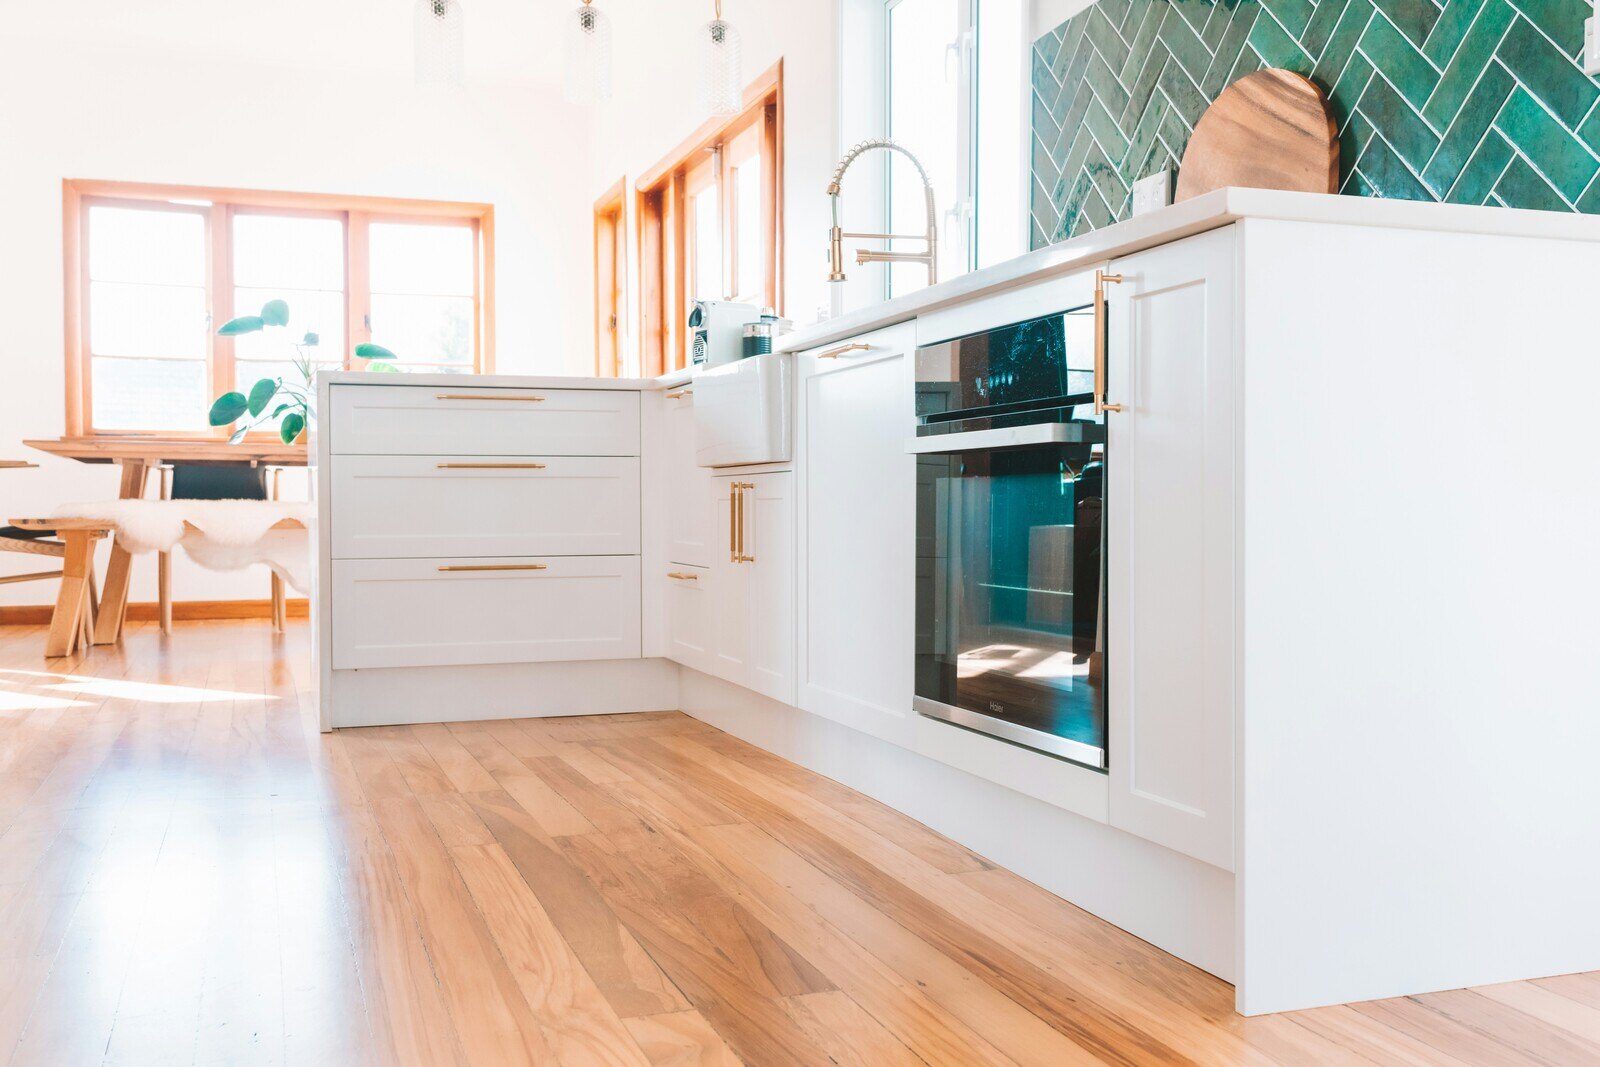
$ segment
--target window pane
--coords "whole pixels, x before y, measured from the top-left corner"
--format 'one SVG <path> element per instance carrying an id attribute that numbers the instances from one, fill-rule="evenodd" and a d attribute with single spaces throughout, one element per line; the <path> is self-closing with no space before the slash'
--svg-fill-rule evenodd
<path id="1" fill-rule="evenodd" d="M 206 363 L 198 361 L 106 358 L 97 356 L 92 361 L 93 424 L 97 430 L 185 431 L 207 429 L 211 397 L 208 393 Z"/>
<path id="2" fill-rule="evenodd" d="M 235 337 L 235 355 L 238 360 L 265 360 L 286 361 L 296 357 L 294 343 L 300 341 L 308 331 L 319 334 L 319 344 L 312 353 L 313 357 L 335 362 L 342 361 L 347 354 L 345 339 L 346 307 L 343 292 L 283 288 L 267 289 L 235 289 L 235 312 L 240 315 L 253 314 L 270 299 L 283 299 L 290 305 L 290 321 L 286 329 L 269 328 L 257 333 Z"/>
<path id="3" fill-rule="evenodd" d="M 738 300 L 762 306 L 767 303 L 765 292 L 765 260 L 763 248 L 762 207 L 762 173 L 761 160 L 758 155 L 735 169 L 735 205 L 737 216 L 737 244 Z"/>
<path id="4" fill-rule="evenodd" d="M 374 293 L 472 296 L 475 290 L 475 262 L 473 232 L 468 226 L 395 223 L 373 223 L 369 230 L 371 288 Z"/>
<path id="5" fill-rule="evenodd" d="M 435 363 L 445 362 L 472 364 L 474 348 L 473 321 L 473 299 L 469 296 L 460 297 L 381 294 L 375 292 L 372 298 L 371 325 L 373 341 L 395 352 L 399 360 Z"/>
<path id="6" fill-rule="evenodd" d="M 89 270 L 91 280 L 201 287 L 205 286 L 206 240 L 204 216 L 193 212 L 100 206 L 92 206 L 88 212 Z"/>
<path id="7" fill-rule="evenodd" d="M 692 210 L 694 269 L 694 298 L 720 300 L 725 298 L 722 278 L 721 239 L 721 215 L 719 199 L 714 185 L 693 197 Z"/>
<path id="8" fill-rule="evenodd" d="M 345 277 L 344 226 L 341 219 L 241 213 L 233 217 L 234 282 L 238 286 L 251 289 L 297 289 L 342 291 Z M 236 314 L 250 314 L 255 308 L 236 305 Z"/>
<path id="9" fill-rule="evenodd" d="M 160 357 L 204 360 L 207 353 L 208 320 L 204 287 L 93 281 L 89 286 L 90 352 L 99 355 Z"/>
<path id="10" fill-rule="evenodd" d="M 963 185 L 959 161 L 960 91 L 961 83 L 957 46 L 961 31 L 961 0 L 900 0 L 889 11 L 890 60 L 889 93 L 889 135 L 922 160 L 935 191 L 941 241 L 939 275 L 946 278 L 965 272 L 965 222 L 959 235 L 950 233 L 944 215 L 954 207 Z M 924 231 L 926 210 L 922 183 L 906 159 L 890 154 L 890 232 L 914 234 Z M 900 294 L 926 286 L 927 272 L 921 264 L 890 264 L 891 294 Z M 922 240 L 899 242 L 896 250 L 921 251 L 926 247 Z"/>

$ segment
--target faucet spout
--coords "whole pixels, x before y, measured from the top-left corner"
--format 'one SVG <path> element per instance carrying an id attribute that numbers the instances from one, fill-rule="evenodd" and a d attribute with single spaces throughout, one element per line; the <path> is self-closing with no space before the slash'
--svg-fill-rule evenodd
<path id="1" fill-rule="evenodd" d="M 880 262 L 920 262 L 927 266 L 930 286 L 937 281 L 937 218 L 933 186 L 921 161 L 905 147 L 890 139 L 873 139 L 858 143 L 848 151 L 838 164 L 827 188 L 827 195 L 831 198 L 832 224 L 830 231 L 830 281 L 845 281 L 843 240 L 846 235 L 842 229 L 840 217 L 840 198 L 844 176 L 853 162 L 866 152 L 876 150 L 892 151 L 901 154 L 912 164 L 923 184 L 925 204 L 926 228 L 922 238 L 926 243 L 926 251 L 919 252 L 856 250 L 857 263 Z M 887 238 L 898 235 L 879 234 L 850 234 L 854 236 Z"/>

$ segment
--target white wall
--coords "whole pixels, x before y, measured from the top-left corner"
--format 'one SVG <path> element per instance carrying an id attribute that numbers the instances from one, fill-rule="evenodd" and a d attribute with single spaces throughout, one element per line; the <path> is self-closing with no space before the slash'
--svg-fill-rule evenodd
<path id="1" fill-rule="evenodd" d="M 586 122 L 548 89 L 532 85 L 473 85 L 456 92 L 427 92 L 412 86 L 408 51 L 391 68 L 346 70 L 270 65 L 236 57 L 215 61 L 199 51 L 151 51 L 152 44 L 60 43 L 68 14 L 35 5 L 6 15 L 7 57 L 0 71 L 0 458 L 24 458 L 21 438 L 57 436 L 64 430 L 61 181 L 72 177 L 492 202 L 496 209 L 498 371 L 583 374 L 592 364 L 590 241 L 588 203 Z M 0 473 L 0 517 L 48 512 L 60 502 L 115 496 L 116 468 L 86 466 L 33 453 L 43 470 Z M 210 574 L 179 555 L 174 582 L 178 600 L 260 598 L 266 594 L 266 573 Z M 56 595 L 53 582 L 0 586 L 0 604 L 47 603 Z M 235 13 L 216 31 L 248 34 L 259 13 L 253 5 L 232 5 Z M 154 560 L 136 565 L 133 600 L 154 600 Z M 0 554 L 0 575 L 39 568 L 12 554 Z"/>

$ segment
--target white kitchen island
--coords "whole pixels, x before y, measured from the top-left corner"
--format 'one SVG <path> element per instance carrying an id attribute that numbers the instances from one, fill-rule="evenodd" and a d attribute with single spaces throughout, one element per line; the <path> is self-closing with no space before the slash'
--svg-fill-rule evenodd
<path id="1" fill-rule="evenodd" d="M 1600 879 L 1600 687 L 1593 675 L 1600 639 L 1600 456 L 1590 430 L 1600 377 L 1589 324 L 1600 267 L 1600 218 L 1226 189 L 804 331 L 783 346 L 794 353 L 794 453 L 790 462 L 711 470 L 694 464 L 692 383 L 336 374 L 320 379 L 318 655 L 324 726 L 678 708 L 891 804 L 1082 906 L 1237 985 L 1239 1010 L 1251 1014 L 1600 968 L 1600 925 L 1591 902 Z M 1110 377 L 1123 410 L 1107 418 L 1110 768 L 1103 774 L 913 713 L 915 542 L 911 359 L 917 346 L 1084 303 L 1097 269 L 1123 277 L 1107 298 Z"/>

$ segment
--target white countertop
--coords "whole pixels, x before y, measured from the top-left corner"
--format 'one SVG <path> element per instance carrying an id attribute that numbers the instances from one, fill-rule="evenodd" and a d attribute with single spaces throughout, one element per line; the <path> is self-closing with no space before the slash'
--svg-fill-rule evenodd
<path id="1" fill-rule="evenodd" d="M 780 339 L 776 351 L 797 351 L 827 344 L 910 319 L 922 313 L 1054 275 L 1076 271 L 1112 259 L 1249 218 L 1528 237 L 1600 241 L 1600 217 L 1580 214 L 1228 187 L 1091 232 L 909 294 L 802 328 Z"/>

